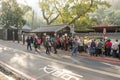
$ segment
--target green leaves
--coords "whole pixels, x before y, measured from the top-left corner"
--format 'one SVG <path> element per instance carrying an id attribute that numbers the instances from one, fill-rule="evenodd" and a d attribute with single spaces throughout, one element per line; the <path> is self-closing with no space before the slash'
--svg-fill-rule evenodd
<path id="1" fill-rule="evenodd" d="M 1 7 L 2 5 L 1 10 L 1 19 L 0 20 L 1 22 L 4 26 L 4 28 L 9 28 L 10 26 L 14 26 L 18 28 L 20 28 L 24 25 L 26 21 L 24 20 L 23 16 L 26 12 L 30 10 L 30 7 L 22 5 L 22 9 L 20 6 L 16 1 L 17 0 L 3 0 L 1 3 Z"/>
<path id="2" fill-rule="evenodd" d="M 43 18 L 46 20 L 47 24 L 53 24 L 51 23 L 62 24 L 73 24 L 71 23 L 75 24 L 77 30 L 78 29 L 82 29 L 80 28 L 85 29 L 90 28 L 90 25 L 91 27 L 93 20 L 94 22 L 98 20 L 94 19 L 90 19 L 88 15 L 88 13 L 91 13 L 95 11 L 99 8 L 100 8 L 104 9 L 109 7 L 110 6 L 106 1 L 96 0 L 49 0 L 45 1 L 47 0 L 42 0 L 40 3 L 40 7 L 42 11 L 43 15 Z M 53 15 L 60 15 L 57 17 L 51 15 Z M 54 18 L 54 22 L 53 20 Z"/>
<path id="3" fill-rule="evenodd" d="M 57 19 L 59 15 L 56 9 L 56 7 L 57 1 L 51 0 L 49 0 L 45 1 L 47 0 L 42 0 L 39 4 L 40 7 L 42 12 L 43 17 L 46 21 L 46 22 L 48 25 L 52 23 Z"/>
<path id="4" fill-rule="evenodd" d="M 109 23 L 116 25 L 120 25 L 120 10 L 116 10 L 112 12 L 108 15 L 109 19 Z"/>

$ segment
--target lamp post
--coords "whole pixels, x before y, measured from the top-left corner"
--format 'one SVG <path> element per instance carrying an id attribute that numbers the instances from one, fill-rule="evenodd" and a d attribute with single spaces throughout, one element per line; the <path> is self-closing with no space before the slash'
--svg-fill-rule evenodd
<path id="1" fill-rule="evenodd" d="M 106 28 L 103 28 L 103 35 L 105 39 L 106 36 Z"/>
<path id="2" fill-rule="evenodd" d="M 18 28 L 18 44 L 20 42 L 19 37 L 20 37 L 20 33 Z"/>
<path id="3" fill-rule="evenodd" d="M 74 31 L 74 26 L 73 22 L 70 26 L 70 32 L 72 33 L 72 37 L 73 37 Z"/>
<path id="4" fill-rule="evenodd" d="M 23 44 L 25 44 L 25 33 L 23 31 Z"/>
<path id="5" fill-rule="evenodd" d="M 13 43 L 15 40 L 15 34 L 14 29 L 12 33 L 13 33 Z"/>

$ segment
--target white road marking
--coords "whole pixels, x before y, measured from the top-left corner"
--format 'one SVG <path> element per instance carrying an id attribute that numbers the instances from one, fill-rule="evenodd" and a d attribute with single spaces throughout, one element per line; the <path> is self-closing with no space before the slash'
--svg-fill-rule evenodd
<path id="1" fill-rule="evenodd" d="M 41 72 L 41 70 L 45 72 L 47 74 L 60 78 L 64 80 L 72 80 L 70 79 L 75 80 L 82 80 L 80 79 L 84 76 L 74 73 L 71 71 L 64 69 L 60 69 L 56 67 L 48 65 L 47 66 L 43 66 L 45 67 L 39 69 Z"/>
<path id="2" fill-rule="evenodd" d="M 120 70 L 120 66 L 114 65 L 109 63 L 103 62 L 100 63 L 113 67 Z"/>

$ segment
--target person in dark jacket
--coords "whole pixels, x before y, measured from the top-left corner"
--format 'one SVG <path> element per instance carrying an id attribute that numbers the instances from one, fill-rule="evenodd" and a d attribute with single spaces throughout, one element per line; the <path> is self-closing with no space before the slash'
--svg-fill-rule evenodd
<path id="1" fill-rule="evenodd" d="M 30 47 L 30 50 L 32 50 L 31 45 L 31 40 L 29 35 L 26 40 L 27 44 L 27 51 Z"/>
<path id="2" fill-rule="evenodd" d="M 120 42 L 118 46 L 119 47 L 119 51 L 118 56 L 120 60 Z"/>
<path id="3" fill-rule="evenodd" d="M 50 47 L 49 42 L 50 44 L 49 38 L 47 38 L 45 44 L 46 50 L 46 54 L 50 54 Z"/>
<path id="4" fill-rule="evenodd" d="M 31 36 L 30 38 L 32 45 L 33 43 L 33 36 Z"/>
<path id="5" fill-rule="evenodd" d="M 53 43 L 54 53 L 57 54 L 57 41 L 54 37 Z"/>
<path id="6" fill-rule="evenodd" d="M 96 45 L 95 40 L 92 40 L 90 47 L 90 55 L 92 56 L 96 55 L 95 54 Z"/>
<path id="7" fill-rule="evenodd" d="M 99 57 L 102 53 L 102 49 L 103 43 L 101 38 L 99 42 L 98 42 L 96 55 L 97 57 L 99 54 Z"/>
<path id="8" fill-rule="evenodd" d="M 35 51 L 37 51 L 38 46 L 37 41 L 37 39 L 35 37 L 34 44 Z"/>

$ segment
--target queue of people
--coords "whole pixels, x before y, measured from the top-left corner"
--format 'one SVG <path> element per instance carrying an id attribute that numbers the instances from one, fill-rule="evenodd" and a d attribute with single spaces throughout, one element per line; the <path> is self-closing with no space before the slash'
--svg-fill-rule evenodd
<path id="1" fill-rule="evenodd" d="M 111 56 L 116 58 L 120 58 L 120 41 L 119 43 L 117 39 L 114 41 L 112 43 L 110 39 L 100 39 L 96 40 L 97 39 L 91 39 L 87 40 L 89 39 L 83 39 L 86 40 L 85 43 L 87 45 L 84 45 L 84 51 L 85 53 L 87 49 L 88 51 L 88 53 L 92 56 L 104 56 L 111 57 Z"/>
<path id="2" fill-rule="evenodd" d="M 74 55 L 77 56 L 78 52 L 80 53 L 82 52 L 90 54 L 92 56 L 106 56 L 110 57 L 111 56 L 116 58 L 116 57 L 120 58 L 120 42 L 117 40 L 116 40 L 113 42 L 112 43 L 110 39 L 99 39 L 84 37 L 85 38 L 77 36 L 71 37 L 66 36 L 64 35 L 60 37 L 58 36 L 52 36 L 46 35 L 48 36 L 40 36 L 42 37 L 38 36 L 37 37 L 35 36 L 28 36 L 26 40 L 27 44 L 27 51 L 28 49 L 32 50 L 32 46 L 31 48 L 32 45 L 35 49 L 35 51 L 39 51 L 37 50 L 41 48 L 41 45 L 45 47 L 46 51 L 46 54 L 51 54 L 49 53 L 54 52 L 56 55 L 58 51 L 56 50 L 59 49 L 71 52 L 71 55 L 74 56 Z"/>

